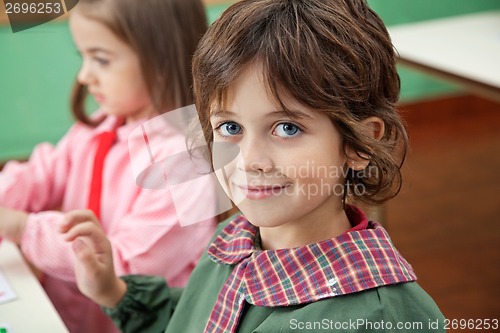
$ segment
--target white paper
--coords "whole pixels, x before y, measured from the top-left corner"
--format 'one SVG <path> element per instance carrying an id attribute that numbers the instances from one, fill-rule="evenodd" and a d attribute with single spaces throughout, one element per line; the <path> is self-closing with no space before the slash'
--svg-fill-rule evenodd
<path id="1" fill-rule="evenodd" d="M 16 295 L 7 281 L 4 275 L 0 269 L 0 304 L 8 302 L 13 300 L 16 299 Z"/>
<path id="2" fill-rule="evenodd" d="M 13 333 L 13 331 L 10 325 L 4 323 L 0 323 L 0 333 Z"/>

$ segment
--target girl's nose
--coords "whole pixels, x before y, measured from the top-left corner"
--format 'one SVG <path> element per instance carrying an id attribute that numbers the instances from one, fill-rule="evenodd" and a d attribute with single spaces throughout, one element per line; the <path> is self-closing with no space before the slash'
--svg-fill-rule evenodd
<path id="1" fill-rule="evenodd" d="M 82 64 L 77 76 L 77 79 L 79 83 L 85 85 L 89 85 L 91 82 L 93 78 L 92 72 L 90 64 L 84 61 Z"/>

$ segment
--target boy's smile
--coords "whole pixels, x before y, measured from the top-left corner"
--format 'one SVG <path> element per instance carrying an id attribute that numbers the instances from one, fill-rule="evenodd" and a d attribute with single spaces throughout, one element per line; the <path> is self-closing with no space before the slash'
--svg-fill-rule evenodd
<path id="1" fill-rule="evenodd" d="M 350 228 L 342 207 L 341 200 L 344 179 L 343 172 L 346 162 L 341 137 L 329 117 L 300 104 L 289 97 L 284 98 L 287 107 L 292 113 L 281 110 L 277 107 L 278 103 L 267 93 L 266 85 L 262 82 L 261 67 L 253 65 L 241 75 L 233 89 L 229 91 L 225 110 L 213 110 L 210 121 L 214 131 L 214 160 L 224 159 L 224 150 L 216 148 L 218 142 L 228 142 L 238 145 L 240 153 L 233 162 L 217 172 L 219 180 L 226 192 L 251 223 L 260 227 L 263 248 L 281 248 L 299 246 L 333 237 Z"/>
<path id="2" fill-rule="evenodd" d="M 245 184 L 247 185 L 236 185 L 240 190 L 240 191 L 244 193 L 245 197 L 251 200 L 256 200 L 269 198 L 269 197 L 282 194 L 289 185 L 251 185 Z"/>

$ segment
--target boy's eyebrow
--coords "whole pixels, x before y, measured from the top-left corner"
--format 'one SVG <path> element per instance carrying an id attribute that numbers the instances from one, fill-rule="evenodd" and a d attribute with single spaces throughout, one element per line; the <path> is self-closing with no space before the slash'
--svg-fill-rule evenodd
<path id="1" fill-rule="evenodd" d="M 227 110 L 223 110 L 219 109 L 210 113 L 210 117 L 223 117 L 225 115 L 232 115 L 232 116 L 236 115 L 235 113 Z"/>
<path id="2" fill-rule="evenodd" d="M 277 110 L 271 112 L 266 115 L 266 117 L 280 117 L 284 116 L 290 118 L 297 119 L 301 119 L 305 118 L 309 119 L 313 119 L 314 117 L 304 112 L 297 110 L 291 110 L 287 111 L 283 110 Z M 234 112 L 226 110 L 216 110 L 210 114 L 210 117 L 235 116 L 236 115 Z"/>
<path id="3" fill-rule="evenodd" d="M 283 116 L 294 119 L 301 119 L 305 118 L 309 119 L 313 119 L 314 117 L 304 112 L 297 110 L 286 110 L 288 111 L 282 110 L 278 110 L 272 112 L 267 115 L 267 117 L 276 116 Z"/>

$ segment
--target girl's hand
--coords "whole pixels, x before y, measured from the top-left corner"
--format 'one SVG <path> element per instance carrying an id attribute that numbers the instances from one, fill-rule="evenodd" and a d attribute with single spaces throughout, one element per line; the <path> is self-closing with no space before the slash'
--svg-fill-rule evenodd
<path id="1" fill-rule="evenodd" d="M 22 211 L 15 210 L 8 208 L 0 207 L 0 238 L 3 237 L 19 244 L 21 239 L 28 216 L 28 214 Z"/>
<path id="2" fill-rule="evenodd" d="M 85 295 L 100 305 L 105 307 L 114 308 L 124 296 L 127 289 L 126 283 L 117 277 L 114 271 L 111 245 L 93 212 L 86 210 L 76 210 L 67 213 L 60 230 L 65 240 L 72 243 L 72 248 L 75 255 L 74 265 L 76 278 L 79 289 Z"/>

